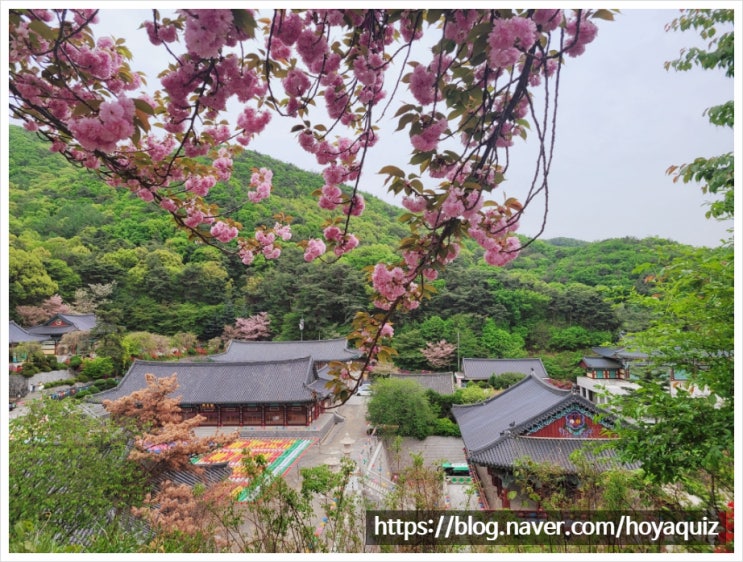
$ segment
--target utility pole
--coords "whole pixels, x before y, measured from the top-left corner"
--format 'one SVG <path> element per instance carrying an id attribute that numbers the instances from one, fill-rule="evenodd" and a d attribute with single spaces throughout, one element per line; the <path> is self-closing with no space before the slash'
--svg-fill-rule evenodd
<path id="1" fill-rule="evenodd" d="M 460 332 L 458 329 L 457 334 L 457 372 L 461 371 L 460 350 Z"/>

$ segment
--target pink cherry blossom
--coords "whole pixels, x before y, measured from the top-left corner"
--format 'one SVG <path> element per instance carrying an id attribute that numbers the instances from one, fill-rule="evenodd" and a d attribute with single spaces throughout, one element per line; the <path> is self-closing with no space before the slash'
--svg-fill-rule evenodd
<path id="1" fill-rule="evenodd" d="M 584 17 L 579 21 L 575 18 L 568 22 L 566 26 L 566 32 L 569 36 L 566 40 L 567 47 L 565 52 L 572 57 L 579 56 L 585 52 L 585 46 L 593 41 L 597 35 L 598 29 L 594 23 Z"/>
<path id="2" fill-rule="evenodd" d="M 251 202 L 257 203 L 270 196 L 270 193 L 272 188 L 271 181 L 273 176 L 273 172 L 270 169 L 262 168 L 252 174 L 249 188 L 256 191 L 248 191 L 248 197 Z"/>
<path id="3" fill-rule="evenodd" d="M 427 200 L 423 197 L 413 197 L 407 196 L 402 199 L 402 205 L 411 212 L 416 213 L 424 211 L 427 207 Z"/>
<path id="4" fill-rule="evenodd" d="M 422 152 L 427 152 L 435 150 L 438 144 L 440 136 L 444 131 L 448 125 L 447 120 L 442 118 L 425 128 L 419 134 L 411 136 L 411 143 L 414 148 Z"/>
<path id="5" fill-rule="evenodd" d="M 311 86 L 311 82 L 304 72 L 295 68 L 288 72 L 282 83 L 287 94 L 292 97 L 303 96 Z"/>
<path id="6" fill-rule="evenodd" d="M 306 249 L 304 255 L 304 260 L 308 262 L 312 261 L 318 257 L 322 256 L 326 251 L 326 245 L 322 240 L 318 239 L 312 239 L 308 240 Z"/>
<path id="7" fill-rule="evenodd" d="M 238 230 L 236 227 L 230 226 L 225 223 L 221 221 L 217 221 L 211 228 L 210 231 L 211 235 L 223 243 L 228 243 L 238 235 Z"/>
<path id="8" fill-rule="evenodd" d="M 335 256 L 340 256 L 351 251 L 357 247 L 359 243 L 358 238 L 353 234 L 348 234 L 338 243 L 334 249 Z"/>
<path id="9" fill-rule="evenodd" d="M 280 237 L 282 240 L 287 241 L 292 238 L 291 225 L 288 224 L 282 225 L 278 222 L 274 224 L 273 230 L 276 236 Z"/>
<path id="10" fill-rule="evenodd" d="M 344 214 L 352 216 L 361 216 L 365 208 L 365 202 L 363 196 L 360 194 L 358 194 L 353 196 L 351 200 L 348 204 L 344 206 Z"/>
<path id="11" fill-rule="evenodd" d="M 336 226 L 332 225 L 325 228 L 323 232 L 323 235 L 326 240 L 338 242 L 342 239 L 342 230 Z"/>
<path id="12" fill-rule="evenodd" d="M 87 150 L 113 151 L 119 142 L 131 136 L 134 132 L 133 118 L 134 114 L 134 103 L 130 98 L 121 97 L 116 101 L 102 103 L 100 107 L 98 117 L 86 117 L 75 120 L 69 126 L 77 141 Z"/>
<path id="13" fill-rule="evenodd" d="M 184 187 L 195 194 L 203 197 L 207 195 L 212 187 L 216 185 L 217 179 L 213 176 L 191 176 L 185 181 Z"/>
<path id="14" fill-rule="evenodd" d="M 414 69 L 410 77 L 409 85 L 411 92 L 418 102 L 424 105 L 431 104 L 435 98 L 435 91 L 434 86 L 436 77 L 434 72 L 424 66 L 419 64 Z"/>
<path id="15" fill-rule="evenodd" d="M 556 29 L 562 21 L 562 14 L 561 10 L 549 9 L 536 9 L 532 18 L 532 19 L 537 26 L 541 26 L 543 31 L 552 31 Z"/>
<path id="16" fill-rule="evenodd" d="M 216 57 L 227 41 L 227 36 L 234 26 L 231 10 L 213 9 L 207 10 L 201 9 L 199 10 L 183 10 L 186 17 L 186 26 L 184 35 L 186 46 L 191 53 L 204 58 Z"/>
<path id="17" fill-rule="evenodd" d="M 238 253 L 241 258 L 242 263 L 246 265 L 251 265 L 255 258 L 254 252 L 249 249 L 245 248 L 241 248 Z"/>

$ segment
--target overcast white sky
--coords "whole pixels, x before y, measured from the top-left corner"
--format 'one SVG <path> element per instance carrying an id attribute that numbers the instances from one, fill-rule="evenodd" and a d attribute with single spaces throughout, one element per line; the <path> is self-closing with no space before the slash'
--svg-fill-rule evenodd
<path id="1" fill-rule="evenodd" d="M 624 236 L 659 236 L 694 245 L 717 246 L 732 225 L 705 219 L 705 197 L 696 185 L 674 184 L 665 171 L 669 165 L 688 162 L 699 156 L 710 156 L 733 150 L 733 131 L 712 126 L 702 114 L 707 107 L 733 98 L 733 79 L 727 79 L 718 71 L 693 70 L 685 73 L 664 70 L 663 62 L 677 57 L 681 48 L 701 43 L 696 32 L 665 32 L 664 26 L 680 13 L 675 9 L 623 9 L 614 22 L 597 21 L 600 28 L 598 36 L 581 57 L 569 59 L 561 77 L 557 141 L 550 181 L 550 207 L 544 238 L 563 236 L 592 241 Z M 152 84 L 165 59 L 165 51 L 151 46 L 142 30 L 136 30 L 144 12 L 101 12 L 100 32 L 128 38 L 134 56 L 133 67 L 146 70 Z M 321 167 L 288 136 L 294 121 L 273 119 L 269 131 L 248 147 L 311 171 L 319 171 Z M 400 203 L 388 195 L 376 171 L 387 164 L 405 165 L 407 154 L 399 151 L 400 144 L 389 136 L 382 139 L 371 155 L 361 184 L 364 190 L 393 203 Z M 512 163 L 504 189 L 511 195 L 523 195 L 533 172 L 527 148 L 517 142 L 511 153 Z M 523 218 L 520 233 L 528 235 L 538 232 L 542 211 L 539 204 Z M 123 7 L 143 5 L 126 3 Z"/>

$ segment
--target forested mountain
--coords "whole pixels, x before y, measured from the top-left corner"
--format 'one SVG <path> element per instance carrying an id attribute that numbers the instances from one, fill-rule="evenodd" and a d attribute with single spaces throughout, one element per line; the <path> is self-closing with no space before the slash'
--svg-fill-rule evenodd
<path id="1" fill-rule="evenodd" d="M 115 284 L 111 295 L 97 312 L 110 323 L 128 331 L 145 331 L 167 335 L 189 331 L 203 341 L 219 336 L 237 318 L 268 311 L 274 339 L 299 339 L 299 318 L 305 318 L 303 338 L 326 338 L 346 333 L 355 312 L 369 307 L 365 267 L 381 261 L 393 261 L 395 244 L 406 231 L 397 220 L 403 211 L 369 195 L 364 215 L 354 220 L 353 230 L 364 243 L 335 264 L 305 263 L 300 248 L 287 243 L 280 259 L 269 263 L 260 259 L 251 267 L 210 247 L 194 243 L 176 229 L 167 214 L 120 189 L 111 189 L 91 172 L 71 166 L 32 133 L 11 126 L 9 171 L 10 189 L 10 314 L 18 320 L 17 305 L 37 305 L 56 293 L 74 308 L 77 291 L 95 284 Z M 643 291 L 645 277 L 686 249 L 671 240 L 623 238 L 591 243 L 570 239 L 538 240 L 526 247 L 519 258 L 501 270 L 485 265 L 477 249 L 467 246 L 456 263 L 435 282 L 437 293 L 419 309 L 395 321 L 399 367 L 428 368 L 420 349 L 428 342 L 460 342 L 460 356 L 517 356 L 581 351 L 588 346 L 614 341 L 621 330 L 641 327 L 648 317 L 625 300 L 633 287 Z M 273 225 L 276 212 L 293 216 L 294 241 L 317 235 L 325 216 L 310 193 L 323 185 L 322 177 L 248 150 L 235 159 L 232 180 L 213 189 L 212 196 L 248 229 L 261 224 Z M 242 206 L 252 167 L 268 167 L 274 170 L 274 191 L 267 201 Z"/>

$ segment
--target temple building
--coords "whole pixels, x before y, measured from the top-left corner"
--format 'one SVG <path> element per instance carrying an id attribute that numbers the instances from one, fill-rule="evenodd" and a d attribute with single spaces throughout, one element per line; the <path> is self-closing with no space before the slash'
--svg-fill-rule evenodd
<path id="1" fill-rule="evenodd" d="M 165 362 L 136 360 L 116 388 L 93 395 L 89 400 L 96 403 L 119 398 L 146 387 L 146 373 L 161 378 L 176 374 L 179 388 L 172 394 L 181 398 L 180 405 L 186 418 L 201 415 L 206 418 L 202 425 L 217 426 L 310 426 L 332 403 L 333 397 L 326 384 L 330 380 L 327 365 L 330 361 L 348 361 L 358 357 L 358 353 L 348 349 L 346 339 L 341 338 L 332 340 L 271 342 L 267 341 L 231 341 L 224 353 L 209 356 L 207 361 L 189 362 Z"/>
<path id="2" fill-rule="evenodd" d="M 59 351 L 59 343 L 62 337 L 67 333 L 77 331 L 88 332 L 96 327 L 96 314 L 83 314 L 59 313 L 54 316 L 44 323 L 27 329 L 28 333 L 43 337 L 42 346 L 44 352 L 48 354 L 60 355 Z"/>
<path id="3" fill-rule="evenodd" d="M 21 344 L 32 342 L 36 342 L 40 344 L 47 337 L 30 333 L 15 322 L 11 320 L 9 323 L 9 358 L 11 363 L 22 363 L 26 358 L 25 353 L 19 353 L 17 347 Z"/>
<path id="4" fill-rule="evenodd" d="M 481 403 L 452 406 L 452 412 L 459 425 L 469 464 L 485 469 L 490 482 L 496 489 L 502 508 L 510 508 L 508 492 L 514 489 L 514 468 L 520 459 L 529 459 L 537 463 L 548 463 L 558 466 L 567 474 L 576 474 L 577 468 L 570 459 L 570 454 L 590 443 L 615 438 L 611 431 L 613 421 L 612 417 L 597 418 L 601 412 L 596 405 L 572 391 L 557 388 L 536 374 L 530 374 L 517 384 Z M 613 466 L 617 464 L 611 451 L 596 453 L 586 450 L 587 454 L 601 465 Z"/>
<path id="5" fill-rule="evenodd" d="M 345 337 L 327 340 L 281 341 L 249 341 L 233 340 L 229 342 L 225 352 L 208 356 L 210 361 L 219 362 L 234 362 L 274 361 L 312 356 L 318 369 L 331 361 L 348 361 L 359 357 L 359 353 L 355 350 L 348 349 Z"/>
<path id="6" fill-rule="evenodd" d="M 520 373 L 526 375 L 534 374 L 542 378 L 548 378 L 548 374 L 540 358 L 497 359 L 487 358 L 464 358 L 462 361 L 462 371 L 460 384 L 465 385 L 470 382 L 488 381 L 493 374 L 497 376 L 506 373 Z"/>
<path id="7" fill-rule="evenodd" d="M 319 377 L 312 357 L 256 362 L 226 362 L 222 363 L 135 361 L 117 387 L 91 396 L 90 402 L 101 403 L 105 400 L 115 400 L 147 386 L 145 375 L 151 374 L 158 378 L 167 377 L 176 374 L 179 387 L 172 394 L 180 398 L 180 405 L 186 419 L 200 414 L 206 418 L 202 425 L 217 426 L 309 426 L 330 404 L 330 391 L 324 387 L 326 380 Z"/>

